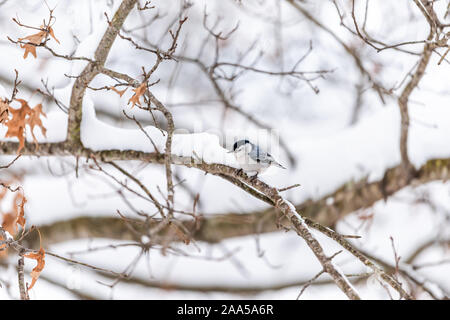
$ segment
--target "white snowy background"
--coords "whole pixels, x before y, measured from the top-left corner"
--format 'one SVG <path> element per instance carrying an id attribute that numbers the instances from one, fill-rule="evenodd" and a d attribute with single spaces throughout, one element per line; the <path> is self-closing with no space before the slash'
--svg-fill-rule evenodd
<path id="1" fill-rule="evenodd" d="M 151 80 L 161 79 L 152 89 L 154 95 L 171 107 L 176 127 L 198 136 L 175 136 L 173 154 L 189 155 L 192 149 L 198 150 L 207 162 L 221 162 L 236 166 L 232 157 L 226 153 L 236 138 L 250 137 L 268 145 L 271 152 L 280 163 L 289 164 L 287 154 L 276 144 L 278 135 L 285 141 L 298 163 L 287 170 L 272 169 L 261 178 L 272 186 L 283 187 L 298 183 L 302 186 L 285 192 L 286 198 L 296 205 L 309 198 L 318 199 L 332 192 L 346 182 L 368 177 L 369 181 L 379 181 L 386 169 L 399 164 L 400 113 L 395 96 L 401 93 L 400 88 L 383 104 L 374 90 L 367 88 L 358 121 L 351 125 L 357 83 L 361 82 L 361 76 L 352 59 L 333 38 L 316 27 L 285 2 L 281 1 L 283 55 L 281 66 L 273 23 L 278 1 L 195 1 L 187 12 L 188 20 L 182 30 L 176 53 L 195 57 L 207 33 L 201 24 L 205 7 L 211 24 L 221 15 L 220 28 L 227 32 L 239 22 L 239 28 L 221 48 L 221 60 L 232 62 L 256 40 L 256 52 L 264 52 L 256 67 L 266 70 L 290 69 L 308 50 L 311 41 L 313 50 L 299 66 L 300 71 L 333 70 L 313 83 L 321 90 L 317 95 L 305 82 L 248 72 L 235 83 L 236 104 L 262 122 L 274 128 L 272 132 L 263 131 L 230 109 L 223 120 L 223 105 L 217 99 L 208 81 L 195 65 L 170 61 L 163 62 Z M 179 245 L 191 257 L 165 256 L 155 249 L 139 262 L 133 277 L 192 286 L 267 287 L 310 280 L 321 268 L 303 240 L 293 233 L 280 232 L 258 236 L 258 240 L 265 257 L 258 257 L 257 236 L 229 239 L 217 245 L 197 243 L 198 247 Z M 408 187 L 368 209 L 348 215 L 336 225 L 337 230 L 345 234 L 357 234 L 363 237 L 353 241 L 358 247 L 390 263 L 395 264 L 390 237 L 394 238 L 398 256 L 407 257 L 421 244 L 436 238 L 449 239 L 450 186 L 447 182 L 436 181 L 419 187 Z M 116 210 L 127 213 L 129 209 L 102 175 L 81 169 L 77 178 L 73 169 L 75 159 L 22 156 L 10 170 L 23 173 L 23 186 L 27 200 L 25 210 L 29 225 L 40 225 L 84 215 L 117 216 Z M 37 26 L 49 15 L 44 1 L 10 0 L 0 6 L 0 83 L 9 95 L 16 68 L 23 83 L 17 97 L 29 100 L 32 107 L 43 98 L 28 88 L 42 88 L 41 78 L 55 89 L 55 96 L 68 106 L 73 80 L 64 75 L 78 75 L 86 63 L 55 58 L 39 47 L 36 58 L 23 59 L 23 49 L 7 40 L 6 36 L 16 39 L 30 34 L 11 20 L 15 16 L 26 24 Z M 113 281 L 85 268 L 69 265 L 48 255 L 42 277 L 30 292 L 30 299 L 78 299 L 66 288 L 73 288 L 87 296 L 108 299 L 216 299 L 221 298 L 296 299 L 302 285 L 250 294 L 166 290 L 122 282 L 113 288 L 103 285 Z M 408 148 L 411 161 L 417 168 L 432 158 L 450 158 L 450 66 L 445 62 L 437 66 L 439 56 L 434 53 L 424 78 L 411 97 L 409 107 L 411 122 Z M 126 104 L 133 93 L 129 89 L 122 98 L 113 92 L 88 90 L 83 103 L 82 141 L 85 146 L 97 150 L 119 148 L 153 152 L 153 147 L 134 123 L 123 118 L 122 109 L 147 124 L 149 133 L 163 150 L 164 140 L 159 130 L 152 127 L 148 114 Z M 48 6 L 56 7 L 54 31 L 61 44 L 50 41 L 49 45 L 60 53 L 91 57 L 107 25 L 104 11 L 111 18 L 121 1 L 80 0 L 76 1 L 48 0 Z M 307 1 L 305 7 L 349 45 L 355 47 L 367 67 L 388 89 L 400 83 L 419 57 L 388 49 L 379 53 L 365 45 L 340 24 L 339 17 L 332 1 Z M 372 35 L 388 43 L 425 39 L 428 32 L 426 21 L 411 1 L 370 1 L 367 26 Z M 174 169 L 188 187 L 201 194 L 201 212 L 207 214 L 250 212 L 265 208 L 266 204 L 252 197 L 225 180 L 179 166 Z M 158 11 L 163 17 L 144 29 L 153 42 L 168 43 L 166 25 L 178 16 L 179 1 L 154 0 L 152 4 L 157 8 L 147 11 L 133 10 L 125 22 L 125 29 L 137 28 Z M 117 38 L 106 63 L 107 67 L 139 78 L 142 65 L 149 69 L 156 59 L 151 53 L 136 50 L 129 42 Z M 121 273 L 138 253 L 138 249 L 125 247 L 72 255 L 78 260 Z M 53 103 L 45 102 L 47 137 L 37 134 L 39 141 L 58 142 L 66 138 L 67 115 Z M 143 165 L 137 162 L 124 162 L 156 195 L 158 186 L 165 191 L 165 174 L 160 165 Z M 105 239 L 90 239 L 66 242 L 51 246 L 48 250 L 63 255 L 99 246 L 122 243 Z M 439 284 L 446 293 L 450 291 L 450 263 L 420 269 L 417 275 Z M 310 286 L 301 299 L 344 299 L 345 295 L 333 284 Z M 376 280 L 370 278 L 355 285 L 362 297 L 368 299 L 389 299 L 386 291 Z M 336 257 L 335 261 L 345 273 L 362 273 L 370 271 L 345 252 Z M 416 263 L 449 259 L 448 253 L 441 248 L 431 248 L 417 258 Z M 177 188 L 176 197 L 177 208 L 192 208 L 192 197 L 183 188 Z M 341 250 L 337 245 L 320 234 L 316 234 L 328 254 Z M 0 280 L 15 279 L 15 257 L 9 268 L 0 269 Z M 210 40 L 203 49 L 205 61 L 212 61 L 214 45 Z M 0 299 L 18 297 L 18 289 L 12 286 L 10 295 L 5 288 L 0 288 Z M 113 84 L 107 77 L 98 76 L 90 86 Z M 148 204 L 138 198 L 130 196 L 134 206 L 145 209 Z M 446 1 L 437 1 L 436 12 L 445 12 Z M 416 201 L 424 194 L 428 195 L 433 206 Z M 420 52 L 423 44 L 407 46 L 410 51 Z M 232 251 L 237 251 L 230 259 L 214 261 Z M 361 216 L 373 214 L 371 221 L 364 224 Z M 12 156 L 1 156 L 0 165 L 9 162 Z M 27 261 L 27 275 L 35 263 Z M 43 278 L 53 279 L 64 286 L 55 285 Z M 349 13 L 348 1 L 339 1 Z M 193 105 L 178 105 L 196 101 L 204 101 Z M 356 12 L 363 14 L 363 5 L 359 5 Z M 170 79 L 175 69 L 178 75 L 175 80 Z M 4 136 L 7 128 L 1 127 L 0 136 Z"/>

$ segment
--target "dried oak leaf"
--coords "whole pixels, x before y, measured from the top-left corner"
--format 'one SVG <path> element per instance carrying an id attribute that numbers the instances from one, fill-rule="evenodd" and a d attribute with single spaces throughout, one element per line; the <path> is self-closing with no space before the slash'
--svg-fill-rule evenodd
<path id="1" fill-rule="evenodd" d="M 37 57 L 36 50 L 36 46 L 31 44 L 21 44 L 20 47 L 24 49 L 25 49 L 25 51 L 23 57 L 25 60 L 30 52 L 36 59 Z"/>
<path id="2" fill-rule="evenodd" d="M 2 224 L 2 228 L 12 235 L 14 235 L 16 232 L 15 222 L 16 220 L 16 213 L 13 211 L 9 212 L 4 213 L 2 218 L 3 220 Z"/>
<path id="3" fill-rule="evenodd" d="M 37 149 L 38 147 L 38 142 L 34 134 L 34 129 L 37 125 L 41 130 L 44 136 L 46 136 L 46 129 L 43 125 L 40 117 L 42 116 L 46 117 L 46 114 L 42 110 L 42 104 L 37 104 L 34 108 L 30 108 L 27 101 L 23 99 L 16 99 L 21 105 L 20 109 L 16 109 L 10 108 L 9 111 L 13 117 L 5 123 L 8 129 L 6 133 L 5 137 L 17 137 L 19 141 L 19 147 L 16 153 L 20 153 L 24 146 L 25 142 L 25 135 L 26 125 L 29 125 L 33 139 Z"/>
<path id="4" fill-rule="evenodd" d="M 25 49 L 24 55 L 23 57 L 25 60 L 30 52 L 35 58 L 37 57 L 36 50 L 36 46 L 39 46 L 47 37 L 49 35 L 59 44 L 59 40 L 55 37 L 53 29 L 49 26 L 50 27 L 45 28 L 45 26 L 40 26 L 41 30 L 37 33 L 21 38 L 17 39 L 20 41 L 28 41 L 28 43 L 20 44 L 21 48 Z"/>
<path id="5" fill-rule="evenodd" d="M 37 57 L 36 50 L 36 45 L 40 45 L 41 43 L 45 38 L 48 32 L 42 31 L 38 32 L 38 33 L 22 38 L 17 39 L 20 41 L 28 40 L 28 43 L 19 45 L 25 50 L 23 58 L 26 59 L 29 53 L 31 53 L 35 58 Z"/>
<path id="6" fill-rule="evenodd" d="M 9 103 L 8 105 L 6 98 L 5 100 L 1 99 L 0 100 L 0 124 L 4 123 L 8 120 L 9 114 Z"/>
<path id="7" fill-rule="evenodd" d="M 37 260 L 37 264 L 35 268 L 34 267 L 31 273 L 32 281 L 30 286 L 27 285 L 27 291 L 29 291 L 35 284 L 40 275 L 40 274 L 44 268 L 45 264 L 45 251 L 41 246 L 39 251 L 36 253 L 30 252 L 32 253 L 24 254 L 24 257 L 31 259 Z"/>
<path id="8" fill-rule="evenodd" d="M 23 38 L 20 38 L 17 40 L 21 41 L 28 40 L 28 42 L 36 45 L 40 45 L 47 35 L 47 32 L 44 30 L 42 30 L 38 32 L 38 33 L 27 36 Z"/>
<path id="9" fill-rule="evenodd" d="M 27 200 L 25 196 L 23 195 L 21 195 L 20 203 L 17 203 L 17 201 L 15 201 L 15 205 L 17 205 L 17 218 L 15 221 L 16 227 L 17 229 L 19 224 L 20 225 L 24 231 L 25 227 L 26 221 L 24 214 L 24 206 Z"/>
<path id="10" fill-rule="evenodd" d="M 139 100 L 140 98 L 145 92 L 147 88 L 147 83 L 145 82 L 143 82 L 140 86 L 134 89 L 131 90 L 135 92 L 135 94 L 129 99 L 128 104 L 131 102 L 132 104 L 132 109 L 137 103 L 140 107 L 141 105 L 141 104 Z"/>
<path id="11" fill-rule="evenodd" d="M 25 197 L 18 191 L 14 197 L 12 210 L 9 212 L 4 212 L 2 215 L 2 228 L 12 235 L 16 234 L 18 229 L 18 225 L 21 225 L 23 229 L 26 221 L 24 217 L 24 205 L 26 201 Z M 0 196 L 0 202 L 3 201 L 8 191 L 7 187 L 1 185 Z M 8 255 L 7 250 L 2 250 L 0 253 L 0 259 Z M 5 183 L 6 186 L 10 185 L 14 181 L 10 181 Z M 6 245 L 0 245 L 0 248 L 2 248 Z M 1 237 L 0 235 L 0 240 L 5 240 Z"/>
<path id="12" fill-rule="evenodd" d="M 110 86 L 109 88 L 115 92 L 116 92 L 121 98 L 126 91 L 128 89 L 126 88 L 123 90 L 119 90 L 114 87 L 115 86 Z"/>
<path id="13" fill-rule="evenodd" d="M 30 128 L 32 136 L 36 146 L 36 149 L 38 149 L 38 142 L 34 134 L 34 127 L 37 126 L 41 129 L 42 134 L 46 137 L 46 128 L 43 126 L 42 121 L 40 117 L 41 115 L 45 117 L 46 117 L 46 115 L 42 110 L 42 104 L 37 104 L 34 108 L 30 109 L 29 116 L 26 120 L 26 124 L 28 124 Z"/>
<path id="14" fill-rule="evenodd" d="M 17 230 L 16 227 L 16 223 L 17 211 L 13 209 L 12 211 L 8 212 L 4 212 L 2 215 L 2 228 L 10 234 L 13 235 L 15 234 Z M 7 250 L 3 250 L 1 251 L 0 252 L 0 257 L 2 258 L 7 256 L 8 254 Z M 0 248 L 2 248 L 6 245 L 2 244 L 4 245 L 0 245 Z M 3 237 L 0 236 L 0 240 L 4 240 Z"/>
<path id="15" fill-rule="evenodd" d="M 2 228 L 10 234 L 13 235 L 16 233 L 15 224 L 16 216 L 14 212 L 6 212 L 2 214 Z M 0 251 L 0 258 L 3 258 L 8 256 L 8 249 L 7 249 Z M 3 249 L 6 245 L 7 244 L 2 244 L 1 246 L 0 244 L 0 249 Z M 0 236 L 0 240 L 6 240 L 1 236 Z"/>
<path id="16" fill-rule="evenodd" d="M 24 195 L 19 192 L 17 192 L 14 198 L 13 203 L 13 207 L 11 211 L 3 214 L 2 217 L 2 227 L 12 235 L 16 235 L 18 228 L 19 224 L 22 228 L 26 228 L 25 227 L 26 220 L 24 216 L 24 206 L 27 200 Z"/>
<path id="17" fill-rule="evenodd" d="M 20 153 L 20 152 L 24 146 L 25 138 L 25 133 L 26 117 L 30 112 L 31 108 L 29 107 L 28 102 L 22 99 L 17 99 L 15 100 L 21 103 L 21 108 L 17 109 L 10 108 L 9 111 L 13 117 L 7 121 L 6 125 L 8 129 L 4 137 L 17 137 L 19 141 L 19 147 L 16 153 Z"/>
<path id="18" fill-rule="evenodd" d="M 55 37 L 54 32 L 52 27 L 48 27 L 48 32 L 53 39 L 59 44 L 60 44 L 60 41 Z"/>

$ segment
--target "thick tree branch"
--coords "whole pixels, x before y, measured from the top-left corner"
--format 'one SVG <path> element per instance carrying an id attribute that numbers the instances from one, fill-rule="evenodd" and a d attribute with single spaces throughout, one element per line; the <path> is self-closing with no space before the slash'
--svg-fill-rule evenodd
<path id="1" fill-rule="evenodd" d="M 310 207 L 305 204 L 299 206 L 302 212 L 321 218 L 321 213 L 340 212 L 338 210 L 348 213 L 360 208 L 369 206 L 407 185 L 404 181 L 398 179 L 402 172 L 401 165 L 387 171 L 382 181 L 373 183 L 348 184 L 334 193 L 334 202 L 330 204 L 327 196 L 317 202 L 312 202 Z M 276 220 L 274 211 L 268 210 L 261 213 L 235 216 L 237 223 L 228 222 L 222 217 L 214 217 L 200 222 L 200 227 L 197 232 L 192 234 L 193 238 L 200 240 L 215 242 L 229 237 L 246 235 L 261 232 L 270 232 L 276 230 Z M 79 218 L 78 223 L 72 224 L 60 223 L 60 228 L 48 227 L 55 230 L 56 236 L 47 233 L 45 225 L 41 230 L 45 235 L 44 239 L 50 240 L 62 236 L 61 242 L 69 235 L 82 234 L 83 236 L 102 237 L 110 237 L 126 239 L 133 238 L 129 231 L 123 227 L 123 220 L 108 218 L 118 229 L 111 228 L 111 224 L 104 220 L 107 218 Z M 450 159 L 439 159 L 429 161 L 418 170 L 417 178 L 410 182 L 414 185 L 434 180 L 448 178 L 450 170 Z M 198 168 L 214 174 L 221 175 L 236 176 L 235 169 L 216 164 L 197 164 L 193 163 L 177 163 Z M 316 228 L 336 240 L 365 264 L 369 262 L 369 266 L 373 266 L 368 259 L 354 251 L 349 244 L 335 233 L 331 233 L 322 227 L 318 227 L 313 221 L 305 220 L 308 225 Z M 159 161 L 150 155 L 141 154 L 142 158 L 162 164 L 164 163 L 164 157 L 160 155 Z M 253 187 L 266 187 L 259 181 L 254 182 L 243 180 Z M 126 160 L 125 152 L 118 152 L 112 156 Z M 93 226 L 91 235 L 86 233 L 86 226 Z M 256 228 L 258 221 L 264 221 L 261 228 Z M 245 220 L 250 221 L 248 225 L 241 223 Z M 172 160 L 182 160 L 173 156 Z M 191 228 L 187 222 L 186 229 Z M 392 281 L 389 277 L 384 276 L 387 280 Z M 112 154 L 103 154 L 110 156 Z"/>
<path id="2" fill-rule="evenodd" d="M 357 210 L 370 207 L 377 201 L 384 199 L 408 185 L 417 185 L 436 180 L 445 180 L 450 179 L 450 159 L 432 159 L 419 168 L 414 179 L 408 182 L 402 179 L 402 166 L 399 165 L 386 171 L 383 178 L 379 181 L 369 183 L 365 178 L 357 182 L 350 181 L 331 193 L 317 200 L 308 200 L 295 206 L 305 216 L 325 226 L 331 226 L 341 218 L 348 214 Z M 253 234 L 257 231 L 256 224 L 263 220 L 260 231 L 262 233 L 278 231 L 275 210 L 271 208 L 261 211 L 252 213 L 214 217 L 205 219 L 200 222 L 200 228 L 192 235 L 196 240 L 211 242 L 217 242 L 229 238 Z M 79 155 L 87 157 L 94 157 L 102 161 L 125 160 L 139 160 L 153 163 L 164 164 L 165 158 L 164 154 L 158 153 L 147 153 L 131 150 L 121 151 L 117 150 L 95 151 L 63 143 L 47 144 L 40 144 L 39 150 L 35 151 L 34 144 L 26 144 L 22 152 L 25 155 L 50 156 L 68 156 Z M 0 147 L 0 152 L 4 154 L 15 155 L 18 143 L 4 142 Z M 193 159 L 179 157 L 172 155 L 171 159 L 173 164 L 189 164 Z M 89 227 L 90 221 L 82 220 L 76 220 L 77 229 L 79 221 L 85 221 L 86 224 L 82 226 L 87 237 L 93 236 Z M 227 176 L 231 183 L 237 184 L 238 180 Z M 256 197 L 263 196 L 250 188 L 248 192 L 253 192 Z M 66 233 L 66 240 L 72 239 L 71 233 Z M 105 230 L 105 237 L 114 237 Z M 116 238 L 123 233 L 118 232 Z M 232 223 L 238 219 L 239 223 Z M 110 224 L 105 221 L 105 226 Z M 99 237 L 103 237 L 100 232 Z"/>
<path id="3" fill-rule="evenodd" d="M 432 10 L 432 2 L 425 3 L 418 0 L 413 0 L 425 16 L 430 25 L 430 31 L 426 42 L 418 65 L 414 73 L 403 90 L 398 100 L 398 104 L 400 109 L 401 119 L 400 151 L 402 163 L 402 167 L 404 172 L 404 179 L 410 180 L 414 174 L 414 168 L 410 162 L 408 155 L 408 142 L 409 124 L 408 101 L 411 94 L 418 85 L 424 74 L 435 46 L 431 41 L 435 35 L 436 31 L 435 24 L 427 12 Z M 425 8 L 421 7 L 423 3 Z"/>
<path id="4" fill-rule="evenodd" d="M 69 116 L 67 140 L 69 144 L 79 145 L 81 144 L 80 133 L 80 127 L 82 116 L 82 104 L 85 91 L 89 84 L 100 71 L 106 61 L 111 48 L 126 18 L 136 3 L 136 0 L 123 0 L 120 6 L 116 12 L 101 40 L 95 52 L 94 58 L 95 62 L 89 62 L 79 76 L 77 77 L 73 86 L 70 101 Z"/>

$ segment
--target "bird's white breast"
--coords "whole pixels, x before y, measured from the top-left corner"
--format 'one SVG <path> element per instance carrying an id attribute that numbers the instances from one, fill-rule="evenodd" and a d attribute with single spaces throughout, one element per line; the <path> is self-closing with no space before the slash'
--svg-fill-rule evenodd
<path id="1" fill-rule="evenodd" d="M 251 158 L 248 154 L 251 150 L 251 146 L 249 146 L 250 148 L 247 147 L 235 152 L 235 157 L 240 166 L 245 172 L 250 173 L 248 172 L 255 173 L 260 173 L 269 167 L 269 163 L 259 163 L 255 160 Z"/>

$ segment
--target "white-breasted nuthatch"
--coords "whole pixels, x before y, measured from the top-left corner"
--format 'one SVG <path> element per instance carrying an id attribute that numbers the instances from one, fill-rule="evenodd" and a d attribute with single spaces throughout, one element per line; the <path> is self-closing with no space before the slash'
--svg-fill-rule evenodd
<path id="1" fill-rule="evenodd" d="M 233 146 L 233 150 L 228 153 L 233 153 L 242 170 L 248 174 L 253 172 L 255 177 L 260 173 L 264 171 L 272 165 L 274 165 L 280 168 L 287 169 L 279 163 L 268 153 L 262 150 L 259 146 L 252 143 L 246 139 L 244 140 L 240 140 L 235 142 Z"/>

